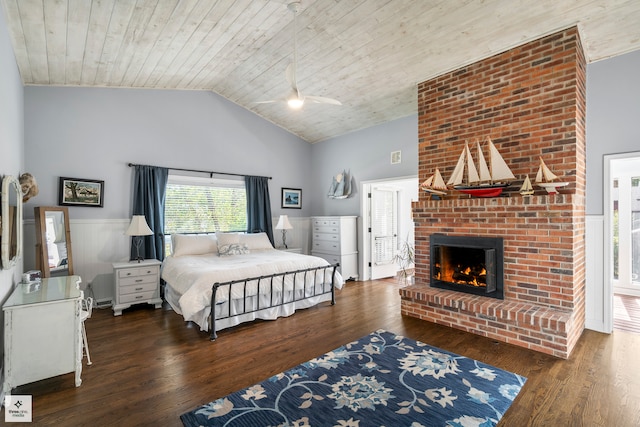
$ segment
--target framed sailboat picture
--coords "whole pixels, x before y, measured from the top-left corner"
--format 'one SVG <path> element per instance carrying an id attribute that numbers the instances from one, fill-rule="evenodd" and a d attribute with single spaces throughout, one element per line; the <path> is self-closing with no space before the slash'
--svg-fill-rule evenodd
<path id="1" fill-rule="evenodd" d="M 282 188 L 281 197 L 281 208 L 288 208 L 301 209 L 301 203 L 302 191 L 301 189 L 287 188 Z"/>

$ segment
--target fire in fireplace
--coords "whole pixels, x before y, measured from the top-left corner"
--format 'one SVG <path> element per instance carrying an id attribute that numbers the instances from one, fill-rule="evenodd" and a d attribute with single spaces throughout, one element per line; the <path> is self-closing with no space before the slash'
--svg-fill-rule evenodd
<path id="1" fill-rule="evenodd" d="M 441 234 L 433 234 L 430 238 L 430 258 L 431 286 L 445 289 L 503 299 L 503 239 L 498 237 L 452 236 Z"/>

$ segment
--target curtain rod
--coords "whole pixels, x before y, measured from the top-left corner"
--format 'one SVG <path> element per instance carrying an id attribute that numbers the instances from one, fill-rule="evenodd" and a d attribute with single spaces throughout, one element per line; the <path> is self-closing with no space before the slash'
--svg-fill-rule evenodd
<path id="1" fill-rule="evenodd" d="M 214 175 L 220 175 L 239 176 L 244 177 L 249 175 L 247 175 L 234 173 L 220 172 L 200 170 L 191 169 L 177 168 L 166 168 L 168 169 L 176 171 L 194 172 L 199 173 L 209 174 L 211 179 Z M 129 167 L 142 166 L 151 166 L 149 165 L 143 165 L 131 163 L 127 163 Z M 259 176 L 265 178 L 272 179 L 272 177 L 267 177 Z M 157 167 L 156 165 L 151 167 Z"/>

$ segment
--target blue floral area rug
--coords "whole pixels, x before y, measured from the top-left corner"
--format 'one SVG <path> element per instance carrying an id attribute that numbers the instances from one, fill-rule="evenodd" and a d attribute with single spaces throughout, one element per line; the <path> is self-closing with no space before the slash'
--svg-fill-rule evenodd
<path id="1" fill-rule="evenodd" d="M 181 420 L 186 427 L 207 426 L 296 426 L 341 426 L 346 427 L 391 426 L 494 426 L 508 409 L 526 381 L 525 377 L 382 330 L 379 330 L 367 336 L 270 378 L 265 381 L 211 402 L 182 415 Z"/>

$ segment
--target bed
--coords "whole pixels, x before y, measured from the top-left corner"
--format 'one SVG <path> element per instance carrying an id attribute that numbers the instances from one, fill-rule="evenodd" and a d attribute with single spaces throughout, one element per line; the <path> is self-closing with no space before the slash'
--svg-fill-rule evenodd
<path id="1" fill-rule="evenodd" d="M 212 341 L 217 338 L 217 331 L 257 319 L 270 320 L 292 315 L 296 310 L 311 307 L 326 301 L 335 302 L 334 290 L 342 288 L 344 281 L 335 266 L 318 257 L 277 250 L 273 248 L 265 233 L 246 234 L 218 233 L 214 235 L 172 235 L 172 254 L 163 261 L 161 276 L 165 283 L 165 299 L 175 312 L 183 316 L 184 320 L 196 323 L 204 331 L 209 331 Z M 214 316 L 209 316 L 214 305 Z"/>

